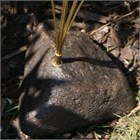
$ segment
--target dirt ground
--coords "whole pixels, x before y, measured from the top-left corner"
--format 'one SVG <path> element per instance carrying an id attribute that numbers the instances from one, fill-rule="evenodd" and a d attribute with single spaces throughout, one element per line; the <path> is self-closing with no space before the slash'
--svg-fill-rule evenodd
<path id="1" fill-rule="evenodd" d="M 18 100 L 20 94 L 18 90 L 22 81 L 23 77 L 25 62 L 24 60 L 26 51 L 36 35 L 35 33 L 38 25 L 42 23 L 48 24 L 50 27 L 50 29 L 53 29 L 52 14 L 51 9 L 51 5 L 50 1 L 44 1 L 40 2 L 36 1 L 32 2 L 28 1 L 25 2 L 21 1 L 16 1 L 10 2 L 6 1 L 2 1 L 1 4 L 1 74 L 2 80 L 1 91 L 2 99 L 1 97 L 2 125 L 1 124 L 2 138 L 7 139 L 14 138 L 12 139 L 20 138 L 19 133 L 13 126 L 13 121 L 17 114 Z M 88 2 L 84 2 L 84 3 L 73 24 L 71 28 L 84 32 L 94 40 L 99 43 L 117 65 L 118 65 L 125 75 L 131 87 L 136 95 L 140 89 L 140 53 L 139 34 L 140 24 L 139 13 L 140 11 L 139 6 L 139 2 L 117 1 L 99 1 L 97 2 L 93 1 Z M 90 133 L 91 129 L 98 130 L 97 126 L 89 128 L 79 130 L 80 134 L 81 133 L 85 135 L 82 137 L 77 131 L 73 134 L 69 133 L 65 134 L 62 136 L 54 136 L 54 138 L 93 138 L 97 139 L 95 133 Z M 61 3 L 56 1 L 56 6 L 55 8 L 58 18 L 60 17 L 61 9 Z M 101 138 L 108 139 L 108 135 L 103 134 Z M 109 124 L 108 130 L 112 130 L 112 123 Z M 106 128 L 100 128 L 100 130 L 106 132 Z M 117 122 L 115 119 L 113 123 Z"/>

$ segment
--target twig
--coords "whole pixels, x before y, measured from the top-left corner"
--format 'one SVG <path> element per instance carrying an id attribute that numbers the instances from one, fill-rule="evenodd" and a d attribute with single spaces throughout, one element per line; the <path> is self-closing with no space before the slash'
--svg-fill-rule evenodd
<path id="1" fill-rule="evenodd" d="M 114 23 L 112 22 L 117 22 L 122 19 L 133 14 L 136 10 L 135 8 L 133 11 L 128 13 L 124 15 L 119 18 L 118 18 L 111 22 Z M 103 28 L 109 25 L 110 24 L 112 24 L 110 22 L 98 28 L 91 31 L 90 35 L 91 35 Z"/>
<path id="2" fill-rule="evenodd" d="M 116 19 L 112 22 L 116 22 L 126 17 L 131 15 L 135 12 L 137 8 L 136 7 L 133 11 L 126 14 L 117 19 Z"/>
<path id="3" fill-rule="evenodd" d="M 136 106 L 138 107 L 136 107 L 127 115 L 129 116 L 134 113 L 136 113 L 140 111 L 140 103 Z"/>
<path id="4" fill-rule="evenodd" d="M 14 57 L 14 56 L 19 54 L 27 50 L 27 46 L 23 46 L 17 50 L 16 51 L 6 55 L 1 58 L 1 61 L 3 61 L 12 57 Z"/>
<path id="5" fill-rule="evenodd" d="M 97 133 L 94 131 L 94 135 L 96 140 L 99 140 Z"/>
<path id="6" fill-rule="evenodd" d="M 90 35 L 91 35 L 103 28 L 109 25 L 110 23 L 110 22 L 98 28 L 91 31 Z"/>

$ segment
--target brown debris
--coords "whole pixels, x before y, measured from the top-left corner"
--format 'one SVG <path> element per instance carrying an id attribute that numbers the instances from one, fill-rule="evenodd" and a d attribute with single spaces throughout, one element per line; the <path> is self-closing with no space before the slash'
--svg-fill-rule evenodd
<path id="1" fill-rule="evenodd" d="M 80 18 L 84 18 L 86 20 L 90 20 L 102 23 L 108 23 L 106 22 L 110 19 L 107 17 L 99 14 L 93 13 L 95 12 L 91 12 L 84 10 L 80 10 L 78 14 L 76 15 Z"/>
<path id="2" fill-rule="evenodd" d="M 126 47 L 122 49 L 121 52 L 120 58 L 121 58 L 124 63 L 127 67 L 131 64 L 134 58 L 134 55 L 132 49 Z"/>
<path id="3" fill-rule="evenodd" d="M 112 27 L 110 30 L 108 42 L 109 46 L 118 47 L 119 47 L 119 48 L 123 46 L 121 39 L 118 34 L 116 30 Z"/>

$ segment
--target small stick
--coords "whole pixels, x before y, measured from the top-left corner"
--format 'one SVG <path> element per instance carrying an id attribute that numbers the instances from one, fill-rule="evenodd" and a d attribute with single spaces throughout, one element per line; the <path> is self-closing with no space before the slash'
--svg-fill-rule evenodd
<path id="1" fill-rule="evenodd" d="M 124 15 L 119 18 L 118 18 L 111 22 L 117 22 L 122 19 L 133 14 L 136 10 L 135 8 L 133 11 L 128 13 Z M 110 22 L 96 29 L 91 31 L 90 35 L 91 35 L 103 28 L 109 25 L 110 23 Z"/>
<path id="2" fill-rule="evenodd" d="M 94 131 L 94 135 L 96 140 L 99 140 L 97 133 Z"/>
<path id="3" fill-rule="evenodd" d="M 6 55 L 1 58 L 1 61 L 3 61 L 10 58 L 14 57 L 14 56 L 19 54 L 27 50 L 27 46 L 23 46 L 17 50 L 16 51 Z"/>
<path id="4" fill-rule="evenodd" d="M 134 113 L 136 113 L 140 111 L 140 103 L 136 106 L 138 107 L 136 107 L 127 115 L 129 116 Z"/>
<path id="5" fill-rule="evenodd" d="M 110 23 L 110 22 L 98 28 L 91 31 L 90 35 L 91 35 L 103 28 L 109 25 Z"/>

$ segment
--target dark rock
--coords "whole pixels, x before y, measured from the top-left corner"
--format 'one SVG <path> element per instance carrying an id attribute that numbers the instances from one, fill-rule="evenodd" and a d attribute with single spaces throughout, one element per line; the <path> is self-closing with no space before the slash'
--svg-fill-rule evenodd
<path id="1" fill-rule="evenodd" d="M 54 43 L 52 39 L 51 34 L 47 35 L 43 32 L 37 40 L 32 44 L 27 52 L 26 57 L 25 77 L 23 82 L 21 88 L 22 95 L 20 99 L 20 110 L 19 108 L 20 125 L 23 132 L 28 135 L 35 137 L 40 137 L 48 135 L 59 134 L 66 132 L 85 126 L 95 123 L 101 123 L 99 122 L 117 118 L 113 113 L 120 114 L 124 113 L 128 113 L 135 105 L 135 100 L 126 80 L 122 72 L 116 65 L 99 46 L 94 43 L 88 36 L 83 33 L 77 31 L 73 31 L 68 34 L 66 41 L 63 48 L 63 65 L 60 67 L 54 67 L 51 63 L 54 51 Z"/>

